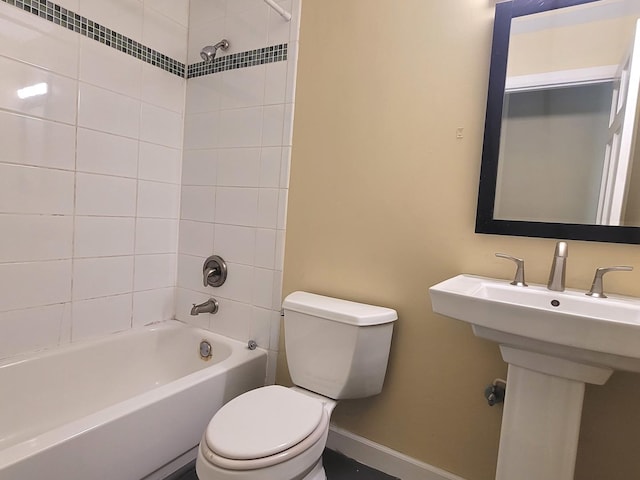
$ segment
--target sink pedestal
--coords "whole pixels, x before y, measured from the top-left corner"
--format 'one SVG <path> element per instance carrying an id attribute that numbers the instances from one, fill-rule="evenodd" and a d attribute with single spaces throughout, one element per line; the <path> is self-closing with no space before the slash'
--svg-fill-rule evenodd
<path id="1" fill-rule="evenodd" d="M 496 480 L 539 480 L 543 479 L 564 480 L 573 480 L 585 383 L 604 384 L 612 373 L 610 369 L 582 364 L 543 354 L 539 354 L 502 345 L 500 347 L 504 360 L 509 363 L 506 394 L 502 422 Z"/>

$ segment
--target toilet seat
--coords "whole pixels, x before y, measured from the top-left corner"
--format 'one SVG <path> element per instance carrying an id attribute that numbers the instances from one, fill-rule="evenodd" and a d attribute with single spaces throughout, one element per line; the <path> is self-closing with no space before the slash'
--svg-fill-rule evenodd
<path id="1" fill-rule="evenodd" d="M 263 468 L 281 463 L 304 452 L 325 436 L 328 428 L 329 416 L 320 400 L 281 386 L 274 385 L 256 389 L 237 397 L 221 408 L 210 422 L 204 435 L 201 451 L 208 461 L 222 468 L 232 470 L 246 470 Z"/>

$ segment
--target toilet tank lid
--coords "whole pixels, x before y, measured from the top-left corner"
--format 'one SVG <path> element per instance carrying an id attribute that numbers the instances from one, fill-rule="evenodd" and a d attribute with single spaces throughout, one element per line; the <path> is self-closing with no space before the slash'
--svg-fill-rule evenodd
<path id="1" fill-rule="evenodd" d="M 329 297 L 301 291 L 297 291 L 288 295 L 283 302 L 283 308 L 286 314 L 287 310 L 319 317 L 339 322 L 360 326 L 368 326 L 389 323 L 398 319 L 397 312 L 393 309 Z"/>

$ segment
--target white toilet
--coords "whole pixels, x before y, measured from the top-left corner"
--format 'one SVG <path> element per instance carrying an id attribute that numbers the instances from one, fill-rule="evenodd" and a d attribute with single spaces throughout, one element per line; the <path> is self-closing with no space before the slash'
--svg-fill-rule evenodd
<path id="1" fill-rule="evenodd" d="M 326 480 L 321 457 L 326 443 L 330 416 L 338 400 L 367 397 L 381 392 L 386 370 L 394 321 L 398 318 L 395 310 L 337 299 L 304 292 L 293 292 L 283 301 L 286 354 L 291 377 L 296 387 L 288 388 L 275 385 L 255 389 L 237 397 L 222 407 L 214 416 L 207 428 L 200 444 L 195 469 L 200 480 L 232 479 L 237 480 Z"/>

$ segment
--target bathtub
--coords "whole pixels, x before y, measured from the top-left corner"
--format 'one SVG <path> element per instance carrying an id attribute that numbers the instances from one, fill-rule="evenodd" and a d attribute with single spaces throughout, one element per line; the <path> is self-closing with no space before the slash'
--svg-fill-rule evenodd
<path id="1" fill-rule="evenodd" d="M 153 326 L 116 334 L 94 341 L 88 341 L 0 362 L 0 480 L 139 480 L 152 474 L 196 447 L 211 417 L 225 402 L 246 391 L 264 385 L 266 368 L 266 353 L 259 349 L 251 351 L 246 345 L 175 321 L 171 321 Z M 207 361 L 200 357 L 199 345 L 204 338 L 213 346 L 213 357 Z"/>

